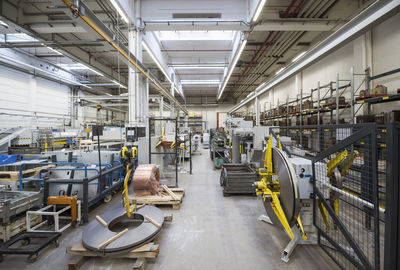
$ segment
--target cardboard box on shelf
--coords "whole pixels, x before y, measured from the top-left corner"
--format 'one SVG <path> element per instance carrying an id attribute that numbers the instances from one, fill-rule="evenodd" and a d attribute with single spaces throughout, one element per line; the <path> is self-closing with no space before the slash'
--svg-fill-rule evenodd
<path id="1" fill-rule="evenodd" d="M 383 85 L 376 85 L 376 87 L 372 89 L 371 94 L 375 95 L 378 94 L 387 94 L 387 87 Z"/>

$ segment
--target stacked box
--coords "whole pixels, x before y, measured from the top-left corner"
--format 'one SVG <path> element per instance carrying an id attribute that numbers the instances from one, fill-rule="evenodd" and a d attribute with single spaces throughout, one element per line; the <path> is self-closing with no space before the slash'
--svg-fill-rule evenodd
<path id="1" fill-rule="evenodd" d="M 303 104 L 302 109 L 304 110 L 309 109 L 313 109 L 313 104 L 311 100 L 307 100 L 303 102 Z"/>

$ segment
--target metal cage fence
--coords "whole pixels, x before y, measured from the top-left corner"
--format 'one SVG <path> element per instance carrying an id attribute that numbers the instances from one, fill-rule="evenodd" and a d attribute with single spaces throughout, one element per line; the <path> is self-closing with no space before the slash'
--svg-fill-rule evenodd
<path id="1" fill-rule="evenodd" d="M 312 160 L 313 164 L 315 189 L 314 212 L 314 224 L 318 230 L 319 244 L 342 269 L 383 269 L 385 237 L 385 211 L 387 203 L 386 195 L 387 167 L 388 152 L 393 150 L 386 147 L 393 136 L 387 136 L 388 127 L 374 124 L 358 124 L 356 125 L 334 125 L 278 127 L 271 130 L 274 137 L 278 135 L 290 137 L 291 143 L 286 140 L 282 140 L 287 151 L 292 155 L 301 155 Z M 343 159 L 335 163 L 335 158 L 339 159 L 342 154 Z"/>

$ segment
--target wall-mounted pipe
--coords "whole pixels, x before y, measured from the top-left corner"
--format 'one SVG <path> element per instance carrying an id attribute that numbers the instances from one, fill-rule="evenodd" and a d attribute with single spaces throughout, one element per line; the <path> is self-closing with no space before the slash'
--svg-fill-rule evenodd
<path id="1" fill-rule="evenodd" d="M 162 92 L 166 96 L 173 102 L 186 114 L 188 114 L 188 112 L 175 98 L 171 96 L 169 92 L 166 90 L 153 78 L 144 70 L 144 67 L 139 67 L 139 61 L 133 59 L 126 53 L 122 47 L 124 45 L 116 43 L 112 34 L 108 33 L 108 35 L 105 33 L 110 31 L 102 22 L 98 20 L 94 14 L 90 16 L 91 18 L 87 17 L 89 10 L 82 2 L 78 1 L 81 4 L 79 9 L 72 4 L 70 0 L 62 0 L 72 11 L 74 15 L 81 18 L 85 22 L 97 33 L 105 40 L 115 49 L 117 50 L 120 55 L 124 57 L 127 61 L 141 73 Z M 85 9 L 85 14 L 81 14 L 80 10 Z M 93 21 L 93 18 L 95 18 L 96 22 Z"/>

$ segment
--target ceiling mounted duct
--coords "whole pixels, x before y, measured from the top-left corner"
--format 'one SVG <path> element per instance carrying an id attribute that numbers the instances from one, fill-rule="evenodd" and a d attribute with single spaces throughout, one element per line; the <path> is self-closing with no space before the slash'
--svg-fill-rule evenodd
<path id="1" fill-rule="evenodd" d="M 299 42 L 295 45 L 300 46 L 309 46 L 312 44 L 309 42 Z"/>
<path id="2" fill-rule="evenodd" d="M 221 18 L 221 13 L 174 13 L 172 14 L 174 19 L 197 19 L 214 18 Z"/>

